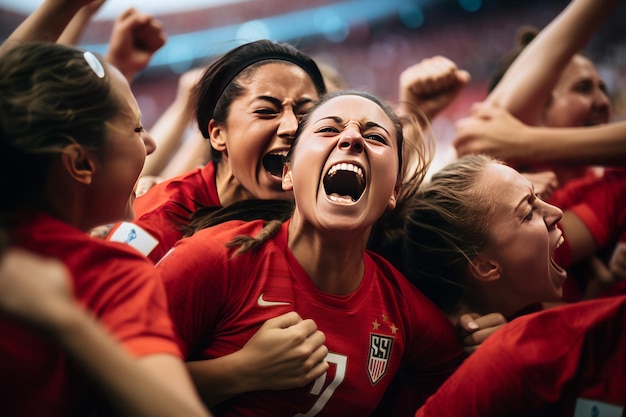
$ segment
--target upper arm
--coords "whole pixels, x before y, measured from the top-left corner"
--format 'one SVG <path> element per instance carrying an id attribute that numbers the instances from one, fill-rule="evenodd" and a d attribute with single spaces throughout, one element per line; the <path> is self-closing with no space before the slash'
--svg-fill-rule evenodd
<path id="1" fill-rule="evenodd" d="M 142 367 L 153 377 L 162 381 L 174 390 L 178 390 L 179 393 L 186 395 L 194 391 L 193 385 L 186 368 L 184 362 L 175 356 L 166 354 L 154 354 L 137 359 Z"/>
<path id="2" fill-rule="evenodd" d="M 593 255 L 598 249 L 593 236 L 586 224 L 574 213 L 568 210 L 563 212 L 563 217 L 560 223 L 561 227 L 570 247 L 571 264 Z"/>
<path id="3" fill-rule="evenodd" d="M 551 22 L 535 38 L 522 52 L 510 67 L 500 82 L 486 99 L 487 103 L 506 109 L 523 122 L 529 124 L 538 124 L 540 115 L 549 97 L 563 70 L 575 53 L 580 50 L 608 14 L 618 2 L 618 0 L 605 0 L 600 2 L 592 0 L 574 0 Z"/>

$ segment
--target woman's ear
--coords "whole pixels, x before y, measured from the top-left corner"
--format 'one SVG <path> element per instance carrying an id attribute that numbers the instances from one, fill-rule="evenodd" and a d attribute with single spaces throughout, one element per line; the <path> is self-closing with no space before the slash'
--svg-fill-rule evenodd
<path id="1" fill-rule="evenodd" d="M 209 137 L 211 145 L 216 151 L 221 152 L 226 152 L 226 133 L 214 119 L 211 119 L 208 125 Z"/>
<path id="2" fill-rule="evenodd" d="M 395 187 L 394 186 L 394 190 L 388 202 L 387 209 L 391 210 L 395 209 L 397 202 L 397 198 L 400 191 L 400 187 L 399 185 Z"/>
<path id="3" fill-rule="evenodd" d="M 490 258 L 481 255 L 475 258 L 471 262 L 468 267 L 470 271 L 471 276 L 478 280 L 483 282 L 494 281 L 501 278 L 501 267 L 498 262 Z"/>
<path id="4" fill-rule="evenodd" d="M 290 164 L 288 163 L 284 163 L 283 167 L 282 182 L 282 189 L 285 191 L 289 191 L 293 190 L 293 182 L 291 173 Z"/>
<path id="5" fill-rule="evenodd" d="M 91 184 L 96 168 L 94 161 L 91 159 L 95 156 L 79 144 L 72 144 L 65 147 L 61 155 L 62 164 L 68 174 L 74 179 L 80 183 L 88 185 Z"/>

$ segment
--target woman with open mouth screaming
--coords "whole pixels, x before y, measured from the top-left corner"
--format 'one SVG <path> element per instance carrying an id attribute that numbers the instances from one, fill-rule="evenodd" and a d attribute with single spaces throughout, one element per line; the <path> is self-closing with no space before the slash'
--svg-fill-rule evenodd
<path id="1" fill-rule="evenodd" d="M 205 166 L 158 184 L 135 201 L 134 208 L 136 215 L 135 221 L 117 224 L 108 235 L 109 240 L 126 242 L 156 262 L 183 236 L 182 227 L 187 224 L 192 213 L 201 207 L 218 208 L 243 199 L 293 199 L 292 194 L 281 189 L 282 162 L 290 147 L 301 115 L 312 106 L 326 90 L 322 75 L 313 60 L 292 46 L 265 40 L 259 40 L 235 48 L 207 67 L 195 90 L 197 105 L 195 110 L 199 128 L 205 138 L 209 139 L 212 153 L 212 161 Z"/>
<path id="2" fill-rule="evenodd" d="M 517 318 L 488 338 L 416 413 L 414 417 L 441 416 L 543 416 L 622 415 L 626 405 L 626 334 L 623 330 L 626 314 L 626 299 L 624 295 L 574 303 L 529 314 L 532 305 L 540 308 L 540 303 L 559 301 L 567 275 L 563 267 L 563 251 L 570 239 L 556 226 L 564 214 L 561 210 L 541 200 L 535 193 L 530 182 L 513 169 L 485 156 L 468 155 L 442 169 L 413 201 L 406 230 L 405 270 L 409 278 L 446 312 L 453 323 L 462 314 L 499 312 L 508 319 Z"/>
<path id="3" fill-rule="evenodd" d="M 181 240 L 157 266 L 165 282 L 173 318 L 189 361 L 188 365 L 201 395 L 211 395 L 212 379 L 205 371 L 205 359 L 225 356 L 239 350 L 265 321 L 280 314 L 294 311 L 300 316 L 315 323 L 325 341 L 322 347 L 313 352 L 302 351 L 303 362 L 294 357 L 294 366 L 324 372 L 314 381 L 304 381 L 299 387 L 283 392 L 264 390 L 238 395 L 214 408 L 216 415 L 298 416 L 365 416 L 372 413 L 394 377 L 400 372 L 412 381 L 411 404 L 407 404 L 406 415 L 410 415 L 423 402 L 463 359 L 464 354 L 453 327 L 443 314 L 383 258 L 366 249 L 372 228 L 385 212 L 395 208 L 407 179 L 404 175 L 407 155 L 400 121 L 390 108 L 373 96 L 359 92 L 339 92 L 325 97 L 304 116 L 284 167 L 282 187 L 294 193 L 295 205 L 292 216 L 285 221 L 230 221 L 198 231 L 189 238 Z M 425 169 L 417 169 L 409 184 L 420 184 Z M 302 332 L 301 338 L 319 337 Z"/>

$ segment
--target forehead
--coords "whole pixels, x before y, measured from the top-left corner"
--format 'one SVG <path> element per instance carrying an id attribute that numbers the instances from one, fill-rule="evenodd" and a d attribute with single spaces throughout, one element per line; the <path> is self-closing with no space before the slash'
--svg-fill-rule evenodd
<path id="1" fill-rule="evenodd" d="M 294 64 L 287 62 L 269 62 L 256 67 L 253 70 L 248 76 L 239 77 L 238 83 L 242 85 L 255 95 L 274 95 L 278 93 L 295 95 L 300 96 L 308 96 L 318 98 L 317 90 L 312 80 L 306 71 Z"/>
<path id="2" fill-rule="evenodd" d="M 123 114 L 131 118 L 135 121 L 138 119 L 140 114 L 136 100 L 125 77 L 113 66 L 105 64 L 105 70 L 109 76 L 112 91 L 121 105 L 119 110 L 119 114 Z"/>
<path id="3" fill-rule="evenodd" d="M 587 58 L 579 54 L 574 56 L 563 70 L 558 84 L 561 85 L 571 83 L 583 78 L 599 78 L 599 75 L 593 63 Z"/>
<path id="4" fill-rule="evenodd" d="M 480 193 L 491 198 L 487 199 L 495 201 L 497 206 L 509 205 L 513 201 L 516 205 L 521 194 L 528 194 L 531 184 L 517 171 L 505 165 L 494 163 L 489 163 L 482 174 L 477 180 L 477 187 Z"/>
<path id="5" fill-rule="evenodd" d="M 384 127 L 390 134 L 395 135 L 395 127 L 392 121 L 383 109 L 377 104 L 367 98 L 355 95 L 342 95 L 330 99 L 319 106 L 310 116 L 309 123 L 314 123 L 319 120 L 328 117 L 340 117 L 345 123 L 352 122 L 358 122 L 363 126 L 367 123 L 372 122 Z"/>

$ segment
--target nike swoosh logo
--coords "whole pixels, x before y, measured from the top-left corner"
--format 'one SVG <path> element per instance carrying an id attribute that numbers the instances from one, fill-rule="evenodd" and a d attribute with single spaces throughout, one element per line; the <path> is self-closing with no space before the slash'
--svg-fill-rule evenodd
<path id="1" fill-rule="evenodd" d="M 289 302 L 273 301 L 267 301 L 262 297 L 264 297 L 264 293 L 263 293 L 258 297 L 257 301 L 258 305 L 263 307 L 274 306 L 287 305 L 291 304 Z"/>

